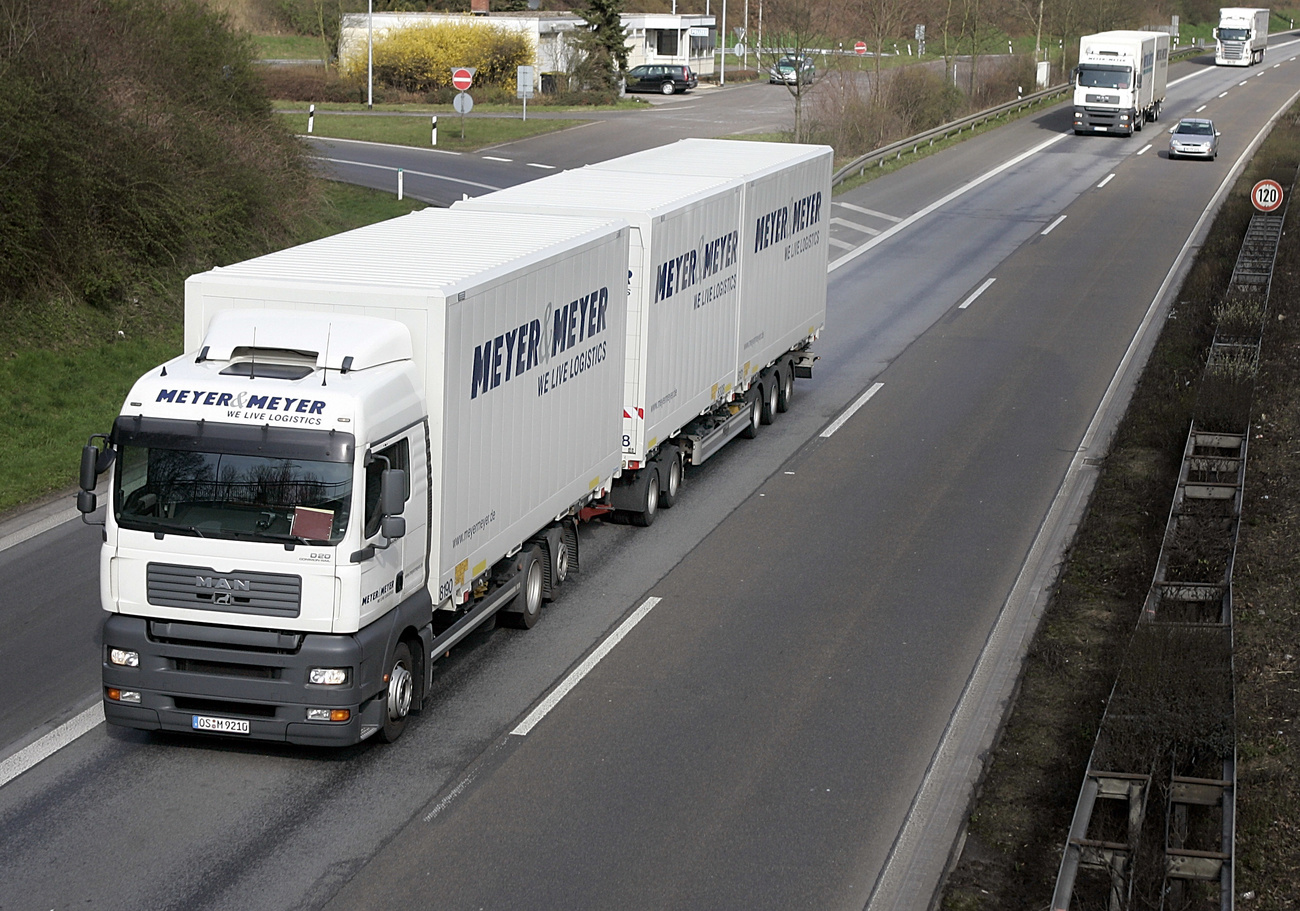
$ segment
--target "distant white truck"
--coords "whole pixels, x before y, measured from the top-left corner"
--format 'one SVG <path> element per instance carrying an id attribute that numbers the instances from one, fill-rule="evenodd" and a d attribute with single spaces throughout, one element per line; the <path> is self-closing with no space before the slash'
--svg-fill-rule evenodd
<path id="1" fill-rule="evenodd" d="M 1075 72 L 1074 114 L 1073 127 L 1076 134 L 1093 133 L 1117 133 L 1129 136 L 1143 128 L 1144 123 L 1157 121 L 1166 96 L 1170 41 L 1168 33 L 1118 30 L 1082 36 L 1080 46 L 1079 64 Z"/>
<path id="2" fill-rule="evenodd" d="M 1219 13 L 1219 22 L 1214 34 L 1216 41 L 1215 64 L 1227 66 L 1250 66 L 1263 61 L 1268 41 L 1268 26 L 1270 14 L 1269 9 L 1247 8 L 1220 8 Z"/>

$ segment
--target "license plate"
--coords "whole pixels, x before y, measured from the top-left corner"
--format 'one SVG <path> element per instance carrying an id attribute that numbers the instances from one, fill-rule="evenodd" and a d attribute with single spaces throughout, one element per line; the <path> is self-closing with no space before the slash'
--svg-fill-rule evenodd
<path id="1" fill-rule="evenodd" d="M 193 730 L 232 734 L 250 734 L 250 722 L 246 720 L 194 715 L 192 719 Z"/>

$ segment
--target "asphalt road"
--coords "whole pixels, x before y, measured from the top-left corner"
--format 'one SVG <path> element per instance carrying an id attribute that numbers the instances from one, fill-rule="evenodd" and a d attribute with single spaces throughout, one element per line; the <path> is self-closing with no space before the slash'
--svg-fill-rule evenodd
<path id="1" fill-rule="evenodd" d="M 924 908 L 954 837 L 980 744 L 990 737 L 1043 585 L 1122 399 L 1123 382 L 1142 363 L 1132 341 L 1149 318 L 1158 326 L 1166 279 L 1216 191 L 1256 131 L 1296 90 L 1291 48 L 1274 47 L 1266 66 L 1247 71 L 1179 66 L 1163 126 L 1205 104 L 1225 134 L 1218 163 L 1166 161 L 1163 129 L 1126 139 L 1069 136 L 1065 107 L 1017 122 L 838 198 L 828 320 L 815 379 L 799 382 L 792 411 L 689 474 L 681 502 L 649 529 L 596 525 L 583 529 L 583 572 L 533 631 L 484 630 L 440 664 L 433 702 L 397 745 L 324 752 L 108 730 L 101 725 L 0 788 L 0 907 L 359 908 L 411 903 L 426 907 Z M 83 653 L 94 640 L 95 538 L 73 525 L 0 553 L 0 583 L 35 602 L 3 620 L 3 678 L 11 693 L 52 690 L 0 716 L 0 743 L 17 743 L 85 699 Z M 610 632 L 648 603 L 654 605 L 578 685 L 525 735 L 510 732 Z M 883 385 L 831 436 L 822 435 L 877 382 Z M 464 179 L 499 180 L 471 168 Z"/>

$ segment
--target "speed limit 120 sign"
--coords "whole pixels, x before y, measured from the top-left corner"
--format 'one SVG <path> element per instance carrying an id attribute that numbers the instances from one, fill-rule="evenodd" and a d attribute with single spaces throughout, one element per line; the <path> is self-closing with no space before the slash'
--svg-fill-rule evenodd
<path id="1" fill-rule="evenodd" d="M 1264 179 L 1255 184 L 1251 192 L 1251 197 L 1254 207 L 1258 210 L 1265 213 L 1273 212 L 1281 206 L 1283 199 L 1283 190 L 1279 183 L 1270 179 Z"/>

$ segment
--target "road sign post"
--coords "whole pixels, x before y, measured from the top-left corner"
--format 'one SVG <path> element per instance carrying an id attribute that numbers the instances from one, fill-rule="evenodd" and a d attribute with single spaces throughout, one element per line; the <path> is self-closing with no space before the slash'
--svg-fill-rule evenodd
<path id="1" fill-rule="evenodd" d="M 1283 191 L 1281 186 L 1277 181 L 1266 179 L 1256 183 L 1251 192 L 1251 199 L 1255 208 L 1262 213 L 1271 213 L 1275 211 L 1281 206 L 1283 199 Z"/>
<path id="2" fill-rule="evenodd" d="M 473 99 L 467 92 L 461 91 L 453 98 L 453 107 L 455 111 L 461 115 L 460 119 L 461 125 L 461 138 L 464 139 L 464 123 L 465 115 L 471 111 L 473 107 Z"/>
<path id="3" fill-rule="evenodd" d="M 523 101 L 523 121 L 526 121 L 527 100 L 534 95 L 534 70 L 532 66 L 521 65 L 517 67 L 517 96 Z"/>
<path id="4" fill-rule="evenodd" d="M 470 67 L 458 67 L 452 69 L 452 85 L 458 90 L 458 94 L 453 101 L 453 109 L 460 114 L 461 128 L 461 139 L 465 139 L 464 128 L 465 114 L 472 110 L 473 104 L 472 97 L 467 94 L 467 90 L 471 87 L 476 68 Z"/>

